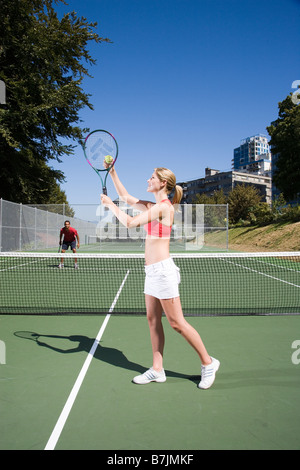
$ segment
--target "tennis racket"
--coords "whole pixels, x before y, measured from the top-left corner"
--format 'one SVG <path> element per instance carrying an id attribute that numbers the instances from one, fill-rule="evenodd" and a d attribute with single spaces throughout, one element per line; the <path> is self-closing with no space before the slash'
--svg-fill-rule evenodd
<path id="1" fill-rule="evenodd" d="M 58 253 L 61 253 L 63 241 L 64 241 L 64 234 L 62 234 L 61 243 L 59 244 Z"/>
<path id="2" fill-rule="evenodd" d="M 115 163 L 117 159 L 118 155 L 118 145 L 116 140 L 112 134 L 107 131 L 103 130 L 94 130 L 86 137 L 83 148 L 85 157 L 89 164 L 99 176 L 102 184 L 102 193 L 107 195 L 107 191 L 106 184 L 107 177 L 110 170 Z M 109 156 L 113 158 L 108 168 L 104 168 L 103 164 L 105 157 L 109 157 Z"/>

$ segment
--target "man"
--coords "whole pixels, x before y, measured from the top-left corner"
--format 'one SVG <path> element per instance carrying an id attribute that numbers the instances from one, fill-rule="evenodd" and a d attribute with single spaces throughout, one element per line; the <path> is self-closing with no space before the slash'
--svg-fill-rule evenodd
<path id="1" fill-rule="evenodd" d="M 67 250 L 70 246 L 74 254 L 75 252 L 76 254 L 76 238 L 77 240 L 77 247 L 79 250 L 80 244 L 79 236 L 77 230 L 71 227 L 70 225 L 70 221 L 66 220 L 64 224 L 64 226 L 60 231 L 59 245 L 62 245 L 62 253 L 65 253 L 66 249 Z M 65 259 L 61 258 L 61 263 L 59 264 L 59 268 L 63 268 L 64 266 L 64 260 Z M 75 258 L 75 269 L 78 269 L 77 258 Z"/>

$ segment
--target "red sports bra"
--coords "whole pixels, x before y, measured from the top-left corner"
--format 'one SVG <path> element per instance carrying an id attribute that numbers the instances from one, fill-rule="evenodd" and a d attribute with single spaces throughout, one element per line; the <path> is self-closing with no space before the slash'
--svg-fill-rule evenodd
<path id="1" fill-rule="evenodd" d="M 169 238 L 172 230 L 172 226 L 168 226 L 164 225 L 160 222 L 158 220 L 154 220 L 144 225 L 144 228 L 148 235 L 149 235 L 161 238 L 163 237 L 165 238 Z M 170 199 L 166 199 L 161 201 L 162 202 L 166 202 L 166 201 L 172 204 L 169 200 Z"/>

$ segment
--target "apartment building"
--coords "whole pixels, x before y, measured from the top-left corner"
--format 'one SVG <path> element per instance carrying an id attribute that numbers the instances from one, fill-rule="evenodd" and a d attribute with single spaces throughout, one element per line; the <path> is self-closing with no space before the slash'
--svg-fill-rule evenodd
<path id="1" fill-rule="evenodd" d="M 206 177 L 184 182 L 180 182 L 177 184 L 183 187 L 183 198 L 182 203 L 193 204 L 196 194 L 205 194 L 209 196 L 213 196 L 214 192 L 223 189 L 224 194 L 227 195 L 236 185 L 241 184 L 255 186 L 259 191 L 262 197 L 262 201 L 271 204 L 272 198 L 272 181 L 270 176 L 268 176 L 252 173 L 248 173 L 244 171 L 230 171 L 222 172 L 214 169 L 206 168 L 205 171 L 205 176 Z"/>
<path id="2" fill-rule="evenodd" d="M 232 171 L 222 171 L 209 168 L 205 168 L 205 177 L 189 181 L 177 183 L 183 187 L 184 192 L 182 203 L 193 204 L 196 194 L 205 194 L 209 196 L 213 195 L 215 191 L 223 190 L 224 194 L 228 195 L 231 190 L 238 184 L 250 185 L 256 187 L 262 196 L 262 201 L 271 205 L 272 201 L 272 180 L 271 176 L 272 164 L 272 157 L 269 144 L 266 136 L 262 134 L 258 134 L 241 140 L 239 147 L 235 148 L 233 152 L 232 167 Z"/>
<path id="3" fill-rule="evenodd" d="M 256 173 L 262 175 L 271 176 L 271 168 L 272 158 L 270 148 L 267 137 L 262 134 L 258 134 L 244 139 L 240 141 L 240 146 L 234 149 L 232 163 L 232 169 L 235 171 L 245 171 L 251 173 Z"/>

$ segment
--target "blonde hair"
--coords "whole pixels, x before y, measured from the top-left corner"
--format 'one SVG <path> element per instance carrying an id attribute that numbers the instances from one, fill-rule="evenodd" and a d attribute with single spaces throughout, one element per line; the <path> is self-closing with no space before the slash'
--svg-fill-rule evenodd
<path id="1" fill-rule="evenodd" d="M 176 178 L 173 172 L 166 168 L 160 167 L 154 169 L 160 181 L 162 182 L 166 181 L 166 188 L 167 194 L 170 194 L 173 189 L 175 190 L 172 202 L 172 204 L 179 204 L 182 198 L 183 194 L 183 190 L 181 186 L 177 185 L 176 184 Z"/>

